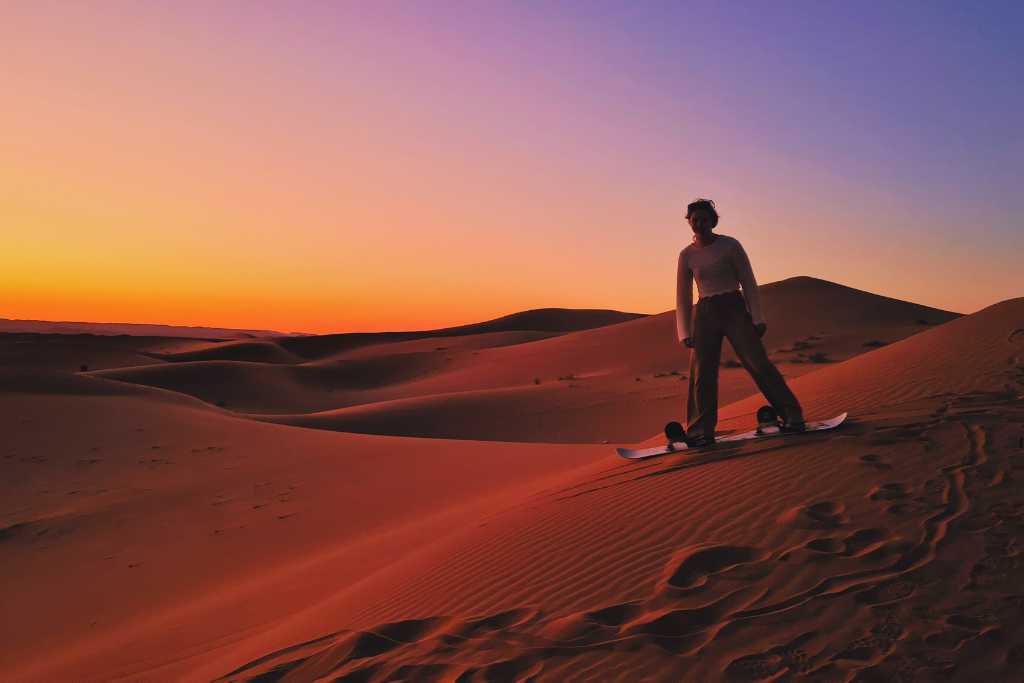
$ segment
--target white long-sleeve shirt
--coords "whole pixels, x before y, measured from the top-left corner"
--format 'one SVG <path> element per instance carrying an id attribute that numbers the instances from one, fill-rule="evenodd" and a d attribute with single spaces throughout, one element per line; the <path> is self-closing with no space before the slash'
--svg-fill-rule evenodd
<path id="1" fill-rule="evenodd" d="M 680 252 L 678 261 L 676 311 L 677 334 L 680 342 L 692 335 L 692 313 L 693 299 L 692 286 L 695 279 L 700 298 L 742 289 L 748 309 L 755 324 L 765 322 L 761 308 L 757 284 L 748 258 L 740 242 L 734 238 L 723 234 L 716 234 L 716 238 L 711 244 L 702 247 L 695 242 L 689 245 Z"/>

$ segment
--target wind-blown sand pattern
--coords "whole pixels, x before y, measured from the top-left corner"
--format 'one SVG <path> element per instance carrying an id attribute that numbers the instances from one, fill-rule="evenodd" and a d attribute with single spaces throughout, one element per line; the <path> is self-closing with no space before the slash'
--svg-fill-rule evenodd
<path id="1" fill-rule="evenodd" d="M 666 314 L 564 333 L 506 331 L 365 345 L 334 352 L 315 338 L 125 349 L 126 366 L 83 373 L 59 369 L 74 356 L 65 343 L 18 353 L 27 371 L 0 374 L 4 444 L 0 548 L 5 619 L 0 667 L 14 680 L 338 680 L 342 681 L 1015 680 L 1024 666 L 1024 488 L 1024 299 L 1010 299 L 968 316 L 901 311 L 903 304 L 803 277 L 764 287 L 765 303 L 786 308 L 784 297 L 850 297 L 864 306 L 846 321 L 778 321 L 766 342 L 813 420 L 849 410 L 849 422 L 836 431 L 718 446 L 711 451 L 632 462 L 618 458 L 605 433 L 637 433 L 630 446 L 656 445 L 663 415 L 679 417 L 686 384 L 666 372 L 684 367 Z M 744 370 L 723 368 L 722 429 L 748 429 L 762 400 L 740 377 Z M 788 363 L 794 341 L 803 340 L 839 362 Z M 534 432 L 510 413 L 531 408 L 550 419 Z M 621 413 L 620 432 L 603 432 L 602 417 Z M 291 343 L 318 349 L 312 359 Z"/>
<path id="2" fill-rule="evenodd" d="M 378 613 L 385 620 L 397 611 L 434 616 L 381 623 L 333 634 L 299 649 L 287 649 L 232 672 L 226 679 L 253 679 L 260 673 L 298 681 L 327 675 L 345 680 L 387 680 L 419 674 L 465 680 L 536 676 L 538 680 L 562 680 L 591 671 L 635 681 L 640 672 L 657 679 L 688 675 L 699 681 L 723 677 L 756 681 L 784 674 L 839 681 L 867 672 L 882 678 L 957 674 L 987 680 L 1012 677 L 1021 657 L 1020 587 L 1024 572 L 1015 549 L 1024 510 L 1024 498 L 1004 483 L 1022 465 L 990 445 L 990 438 L 1010 443 L 1021 434 L 1024 411 L 1006 406 L 998 397 L 970 397 L 965 406 L 986 405 L 1012 424 L 1007 429 L 955 412 L 936 418 L 925 411 L 914 424 L 913 447 L 897 441 L 899 462 L 878 478 L 878 467 L 864 468 L 862 458 L 844 458 L 843 475 L 859 466 L 875 476 L 862 478 L 863 490 L 820 493 L 825 483 L 811 476 L 785 493 L 804 501 L 772 517 L 779 503 L 741 507 L 729 496 L 718 503 L 739 520 L 708 513 L 700 525 L 687 525 L 686 515 L 631 499 L 625 490 L 646 477 L 673 476 L 676 488 L 645 486 L 657 501 L 673 500 L 683 512 L 695 513 L 691 495 L 682 488 L 697 481 L 678 472 L 679 463 L 601 484 L 606 493 L 588 489 L 572 495 L 596 497 L 597 502 L 559 503 L 560 523 L 537 512 L 483 547 L 468 540 L 472 552 L 451 557 L 445 577 L 438 566 L 417 567 L 418 577 L 395 582 L 398 604 Z M 743 473 L 784 490 L 781 459 L 792 457 L 805 466 L 827 469 L 810 447 L 797 446 L 757 471 Z M 595 509 L 607 506 L 627 521 L 600 545 L 608 558 L 597 558 L 580 548 L 598 534 Z M 735 538 L 740 523 L 746 536 L 763 539 L 756 547 L 710 540 Z M 498 589 L 492 576 L 518 579 Z M 417 595 L 441 597 L 438 610 Z M 553 576 L 532 567 L 561 566 Z M 454 594 L 456 585 L 482 587 Z M 694 538 L 707 538 L 703 544 L 683 545 Z M 576 528 L 584 514 L 591 525 Z M 376 611 L 359 615 L 372 622 Z"/>

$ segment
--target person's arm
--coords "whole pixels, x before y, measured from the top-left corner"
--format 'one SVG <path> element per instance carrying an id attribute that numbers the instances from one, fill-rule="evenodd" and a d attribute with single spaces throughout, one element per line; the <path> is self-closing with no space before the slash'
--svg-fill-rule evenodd
<path id="1" fill-rule="evenodd" d="M 738 281 L 739 281 L 754 324 L 766 323 L 762 312 L 758 288 L 747 254 L 740 243 L 736 240 L 733 255 L 733 263 Z"/>
<path id="2" fill-rule="evenodd" d="M 692 289 L 693 281 L 693 273 L 686 261 L 685 254 L 681 251 L 678 258 L 677 273 L 676 311 L 676 321 L 678 341 L 682 343 L 685 339 L 691 336 L 692 301 L 693 297 Z"/>

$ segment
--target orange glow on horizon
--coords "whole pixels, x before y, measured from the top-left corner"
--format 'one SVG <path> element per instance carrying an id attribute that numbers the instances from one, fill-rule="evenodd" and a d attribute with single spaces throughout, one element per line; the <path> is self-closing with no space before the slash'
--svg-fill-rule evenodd
<path id="1" fill-rule="evenodd" d="M 571 44 L 557 39 L 504 55 L 472 41 L 443 48 L 421 22 L 400 12 L 365 18 L 337 8 L 336 30 L 296 14 L 251 17 L 251 25 L 206 7 L 60 6 L 60 22 L 53 7 L 31 4 L 12 9 L 0 35 L 9 53 L 8 85 L 0 93 L 0 124 L 6 157 L 0 168 L 0 317 L 166 324 L 324 332 L 423 329 L 470 323 L 539 307 L 604 308 L 654 314 L 674 307 L 675 256 L 691 237 L 682 215 L 688 199 L 712 196 L 723 210 L 721 231 L 743 241 L 760 283 L 805 274 L 927 305 L 969 313 L 1013 294 L 1016 252 L 970 241 L 941 197 L 927 191 L 898 192 L 876 178 L 884 166 L 862 157 L 827 163 L 772 139 L 745 108 L 720 106 L 715 115 L 629 72 L 599 69 Z M 966 259 L 987 267 L 951 284 Z M 702 65 L 682 62 L 679 74 L 700 78 Z M 331 32 L 354 27 L 346 42 Z M 723 105 L 739 94 L 716 93 Z M 976 215 L 998 225 L 982 206 Z"/>

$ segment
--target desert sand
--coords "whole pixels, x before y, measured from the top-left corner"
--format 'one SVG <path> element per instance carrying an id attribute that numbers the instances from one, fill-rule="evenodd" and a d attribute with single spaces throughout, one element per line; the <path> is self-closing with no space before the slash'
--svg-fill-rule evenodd
<path id="1" fill-rule="evenodd" d="M 849 422 L 836 431 L 747 442 L 631 463 L 616 456 L 615 445 L 657 445 L 664 421 L 682 417 L 689 355 L 675 341 L 673 315 L 574 318 L 571 311 L 515 319 L 522 329 L 480 326 L 422 333 L 207 340 L 36 334 L 0 334 L 0 418 L 6 438 L 0 451 L 1 667 L 9 680 L 532 680 L 1013 680 L 1024 666 L 1024 488 L 1024 299 L 1010 299 L 964 317 L 810 278 L 794 278 L 761 287 L 769 330 L 764 342 L 812 420 L 848 410 Z M 742 368 L 722 367 L 720 431 L 748 428 L 762 399 Z"/>

